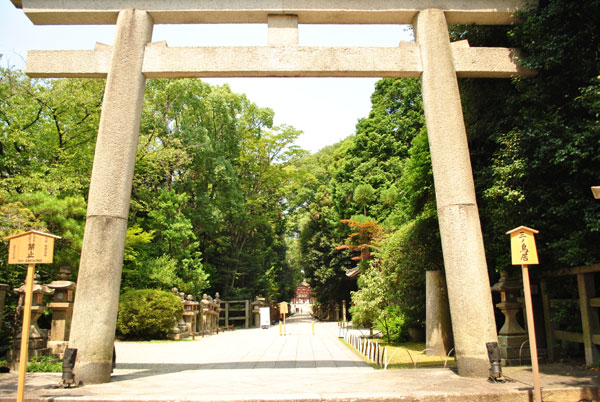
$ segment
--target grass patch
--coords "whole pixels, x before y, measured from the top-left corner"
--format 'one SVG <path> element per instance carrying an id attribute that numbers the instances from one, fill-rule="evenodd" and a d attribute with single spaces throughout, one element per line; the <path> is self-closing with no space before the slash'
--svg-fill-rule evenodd
<path id="1" fill-rule="evenodd" d="M 201 337 L 200 335 L 197 335 L 195 340 L 190 337 L 190 338 L 181 339 L 177 340 L 173 339 L 161 339 L 147 340 L 125 339 L 121 339 L 117 338 L 118 343 L 171 343 L 192 342 L 197 341 L 202 338 Z"/>
<path id="2" fill-rule="evenodd" d="M 54 356 L 37 356 L 31 358 L 27 366 L 27 372 L 62 372 L 62 361 Z"/>
<path id="3" fill-rule="evenodd" d="M 374 363 L 369 360 L 364 356 L 350 344 L 346 342 L 343 338 L 338 338 L 341 342 L 347 346 L 355 355 L 359 357 L 365 362 L 375 369 L 381 368 Z"/>
<path id="4" fill-rule="evenodd" d="M 390 361 L 388 364 L 388 368 L 405 368 L 424 367 L 444 367 L 446 360 L 446 356 L 427 356 L 424 351 L 426 348 L 424 343 L 418 343 L 410 342 L 398 344 L 388 344 L 384 342 L 380 342 L 381 346 L 385 346 L 388 352 L 387 357 Z M 447 359 L 446 367 L 455 367 L 455 360 L 453 355 Z"/>
<path id="5" fill-rule="evenodd" d="M 27 365 L 27 372 L 62 372 L 62 361 L 54 356 L 35 356 L 31 357 Z M 9 363 L 4 359 L 0 359 L 0 372 L 9 372 Z"/>
<path id="6" fill-rule="evenodd" d="M 450 357 L 442 356 L 427 356 L 424 351 L 425 347 L 424 343 L 409 342 L 397 344 L 390 344 L 379 339 L 375 339 L 371 341 L 382 344 L 380 345 L 387 348 L 388 369 L 397 369 L 431 367 L 444 367 L 445 363 L 447 367 L 456 367 L 454 355 Z M 359 356 L 372 367 L 379 369 L 380 367 L 376 365 L 361 354 L 349 344 L 342 339 L 339 340 L 352 349 L 357 356 Z"/>

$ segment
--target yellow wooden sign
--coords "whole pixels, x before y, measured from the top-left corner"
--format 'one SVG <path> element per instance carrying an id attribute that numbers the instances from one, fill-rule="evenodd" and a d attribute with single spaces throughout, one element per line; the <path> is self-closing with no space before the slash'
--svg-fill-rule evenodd
<path id="1" fill-rule="evenodd" d="M 286 302 L 280 302 L 279 305 L 280 315 L 287 314 L 288 314 L 288 303 Z"/>
<path id="2" fill-rule="evenodd" d="M 6 237 L 2 240 L 9 240 L 9 253 L 8 264 L 48 264 L 53 262 L 53 258 L 54 240 L 61 237 L 46 233 L 35 231 L 28 231 L 28 232 Z"/>
<path id="3" fill-rule="evenodd" d="M 523 226 L 516 228 L 506 233 L 510 235 L 511 243 L 512 265 L 535 265 L 539 263 L 534 235 L 539 233 L 539 231 Z"/>

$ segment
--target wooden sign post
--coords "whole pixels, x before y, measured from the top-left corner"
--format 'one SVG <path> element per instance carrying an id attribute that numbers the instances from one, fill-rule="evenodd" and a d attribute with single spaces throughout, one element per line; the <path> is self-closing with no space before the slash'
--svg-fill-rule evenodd
<path id="1" fill-rule="evenodd" d="M 27 264 L 25 303 L 23 314 L 22 337 L 21 345 L 17 397 L 17 402 L 24 402 L 25 377 L 28 359 L 29 336 L 31 321 L 31 311 L 33 291 L 33 284 L 35 268 L 36 263 L 48 264 L 53 262 L 53 258 L 54 240 L 61 237 L 41 232 L 35 231 L 29 231 L 27 232 L 3 238 L 3 240 L 9 240 L 9 247 L 8 264 Z"/>
<path id="2" fill-rule="evenodd" d="M 534 376 L 534 394 L 536 402 L 542 402 L 541 388 L 539 377 L 539 371 L 536 340 L 532 305 L 532 301 L 528 265 L 535 265 L 539 264 L 534 235 L 539 233 L 539 231 L 523 226 L 521 226 L 506 233 L 510 235 L 511 243 L 512 265 L 521 265 L 522 269 L 523 282 L 528 330 L 532 368 Z"/>
<path id="3" fill-rule="evenodd" d="M 283 316 L 283 335 L 286 336 L 286 314 L 288 314 L 288 303 L 284 301 L 279 303 L 280 312 L 280 316 Z"/>

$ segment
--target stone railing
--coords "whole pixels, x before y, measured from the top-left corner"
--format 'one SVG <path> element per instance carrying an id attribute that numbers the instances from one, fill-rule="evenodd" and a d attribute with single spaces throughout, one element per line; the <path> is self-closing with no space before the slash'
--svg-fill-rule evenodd
<path id="1" fill-rule="evenodd" d="M 326 305 L 317 304 L 313 305 L 313 316 L 321 321 L 340 321 L 340 305 L 332 302 Z"/>
<path id="2" fill-rule="evenodd" d="M 222 306 L 223 303 L 228 303 L 220 300 L 219 293 L 216 293 L 215 298 L 204 294 L 200 301 L 195 301 L 191 294 L 186 297 L 184 293 L 179 293 L 177 288 L 173 288 L 173 292 L 181 299 L 184 307 L 184 311 L 182 316 L 176 325 L 170 331 L 168 335 L 169 339 L 183 339 L 191 337 L 217 334 L 226 330 L 232 330 L 234 326 L 227 323 L 220 325 L 221 315 L 225 310 Z"/>

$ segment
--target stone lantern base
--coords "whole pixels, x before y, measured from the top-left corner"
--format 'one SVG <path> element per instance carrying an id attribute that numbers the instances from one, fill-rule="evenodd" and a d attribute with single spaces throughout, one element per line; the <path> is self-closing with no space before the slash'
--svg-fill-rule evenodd
<path id="1" fill-rule="evenodd" d="M 521 334 L 517 335 L 498 335 L 498 343 L 500 350 L 502 366 L 510 366 L 527 365 L 531 364 L 529 344 L 528 343 L 529 338 L 527 334 Z"/>

